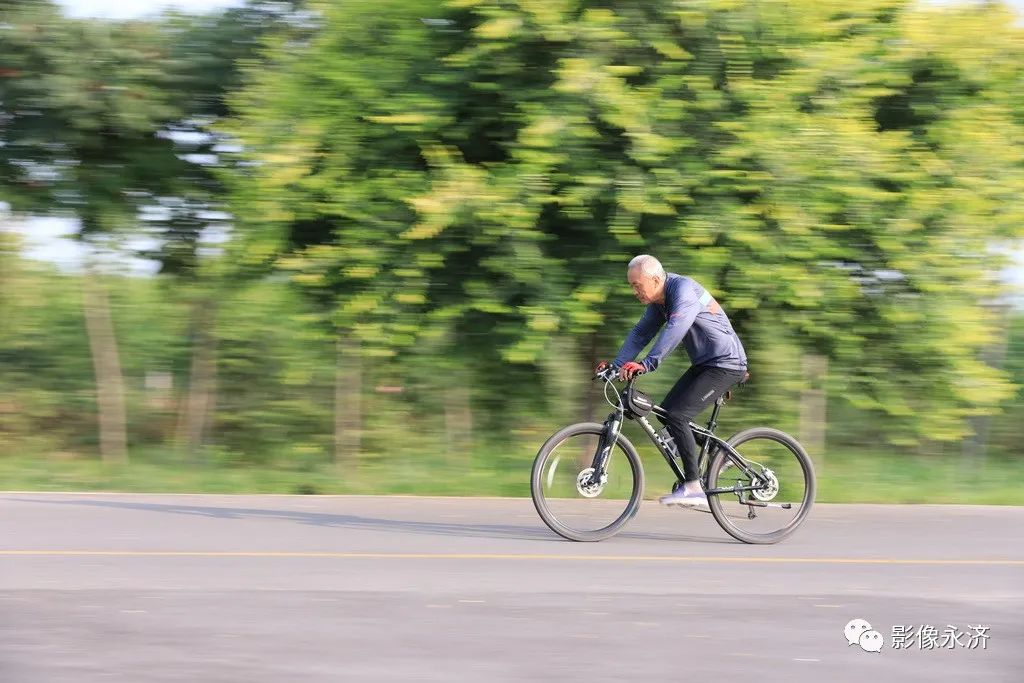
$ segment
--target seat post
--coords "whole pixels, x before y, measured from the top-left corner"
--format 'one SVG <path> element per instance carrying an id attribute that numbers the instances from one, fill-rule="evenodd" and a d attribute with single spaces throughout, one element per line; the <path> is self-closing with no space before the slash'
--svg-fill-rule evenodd
<path id="1" fill-rule="evenodd" d="M 719 397 L 716 401 L 710 418 L 707 424 L 707 429 L 713 432 L 717 426 L 717 419 L 721 408 L 725 400 L 725 397 Z"/>

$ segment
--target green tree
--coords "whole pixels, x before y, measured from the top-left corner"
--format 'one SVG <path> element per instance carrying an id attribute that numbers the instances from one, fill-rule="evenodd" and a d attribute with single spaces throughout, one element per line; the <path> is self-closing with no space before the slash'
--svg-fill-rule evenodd
<path id="1" fill-rule="evenodd" d="M 283 263 L 380 357 L 391 357 L 419 337 L 440 336 L 489 376 L 516 377 L 515 365 L 536 369 L 562 334 L 591 349 L 585 336 L 607 327 L 624 328 L 630 311 L 614 292 L 628 256 L 649 250 L 713 288 L 758 356 L 760 341 L 774 334 L 834 362 L 828 386 L 861 408 L 879 413 L 894 443 L 960 438 L 969 415 L 991 410 L 1011 392 L 1004 376 L 979 358 L 996 329 L 985 299 L 996 295 L 1000 260 L 991 253 L 996 240 L 1021 236 L 1020 203 L 1007 200 L 1021 189 L 1020 30 L 1001 6 L 923 9 L 900 0 L 861 0 L 851 3 L 699 3 L 683 8 L 651 0 L 612 9 L 583 2 L 465 2 L 385 4 L 369 12 L 339 3 L 326 6 L 323 32 L 302 51 L 281 52 L 275 66 L 242 93 L 238 129 L 259 165 L 239 186 L 238 200 L 250 207 L 253 254 L 293 253 Z M 966 49 L 983 28 L 992 39 L 979 49 Z"/>
<path id="2" fill-rule="evenodd" d="M 0 158 L 0 195 L 18 211 L 75 217 L 80 224 L 79 236 L 93 255 L 109 243 L 114 232 L 132 227 L 139 206 L 144 197 L 174 195 L 186 163 L 176 155 L 172 141 L 158 134 L 166 123 L 181 116 L 170 91 L 161 35 L 152 25 L 141 23 L 113 23 L 65 20 L 49 2 L 21 2 L 5 17 L 3 49 L 6 66 L 0 99 L 5 121 Z M 127 458 L 124 383 L 107 290 L 91 256 L 82 296 L 96 376 L 101 449 L 104 459 L 121 462 Z"/>
<path id="3" fill-rule="evenodd" d="M 192 300 L 194 356 L 178 433 L 193 451 L 200 443 L 213 397 L 214 337 L 212 330 L 216 317 L 217 283 L 204 274 L 199 259 L 202 236 L 214 225 L 227 223 L 219 205 L 223 189 L 216 175 L 216 147 L 225 141 L 210 131 L 213 123 L 226 112 L 225 93 L 237 84 L 240 64 L 256 57 L 263 35 L 276 29 L 277 21 L 294 15 L 287 5 L 263 6 L 255 3 L 212 16 L 171 15 L 155 22 L 113 22 L 64 19 L 50 2 L 30 0 L 16 3 L 0 28 L 6 35 L 0 46 L 0 104 L 5 122 L 0 158 L 0 193 L 17 211 L 63 215 L 79 220 L 79 238 L 94 256 L 126 236 L 147 235 L 157 246 L 141 255 L 159 260 L 162 275 L 172 276 Z M 84 305 L 95 366 L 103 457 L 112 460 L 125 459 L 125 390 L 106 286 L 92 257 L 84 289 Z"/>

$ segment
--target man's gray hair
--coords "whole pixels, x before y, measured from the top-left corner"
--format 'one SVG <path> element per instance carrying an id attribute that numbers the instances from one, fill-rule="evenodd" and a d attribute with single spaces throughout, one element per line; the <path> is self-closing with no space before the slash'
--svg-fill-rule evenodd
<path id="1" fill-rule="evenodd" d="M 635 268 L 639 268 L 644 275 L 652 277 L 659 277 L 664 281 L 666 278 L 666 273 L 662 265 L 658 259 L 651 255 L 643 254 L 635 257 L 630 261 L 627 269 L 627 273 L 631 271 Z"/>

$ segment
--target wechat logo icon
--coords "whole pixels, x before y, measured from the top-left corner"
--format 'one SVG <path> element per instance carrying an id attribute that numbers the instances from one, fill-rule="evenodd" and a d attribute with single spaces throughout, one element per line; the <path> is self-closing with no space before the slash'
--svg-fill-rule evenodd
<path id="1" fill-rule="evenodd" d="M 883 636 L 877 631 L 872 629 L 871 625 L 866 620 L 860 619 L 853 619 L 845 625 L 844 634 L 849 645 L 859 645 L 864 651 L 871 652 L 880 652 L 883 645 Z"/>

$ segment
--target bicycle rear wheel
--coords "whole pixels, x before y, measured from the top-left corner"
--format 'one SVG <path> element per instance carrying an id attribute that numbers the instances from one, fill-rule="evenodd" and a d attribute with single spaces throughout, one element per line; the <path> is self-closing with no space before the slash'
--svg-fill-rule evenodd
<path id="1" fill-rule="evenodd" d="M 605 470 L 606 479 L 594 482 L 591 478 L 594 457 L 600 447 L 604 426 L 599 423 L 579 423 L 562 429 L 547 440 L 538 453 L 531 473 L 531 495 L 538 513 L 547 526 L 562 537 L 575 541 L 600 541 L 617 533 L 637 512 L 642 498 L 644 481 L 640 458 L 631 443 L 620 434 L 610 453 Z"/>
<path id="2" fill-rule="evenodd" d="M 716 520 L 725 531 L 738 540 L 754 544 L 776 543 L 793 533 L 805 519 L 813 504 L 816 488 L 815 476 L 810 458 L 796 439 L 778 430 L 767 428 L 754 428 L 739 432 L 727 441 L 742 457 L 751 470 L 760 474 L 761 478 L 751 476 L 727 458 L 723 448 L 719 448 L 709 465 L 707 491 L 732 488 L 731 492 L 708 495 L 709 506 Z"/>

